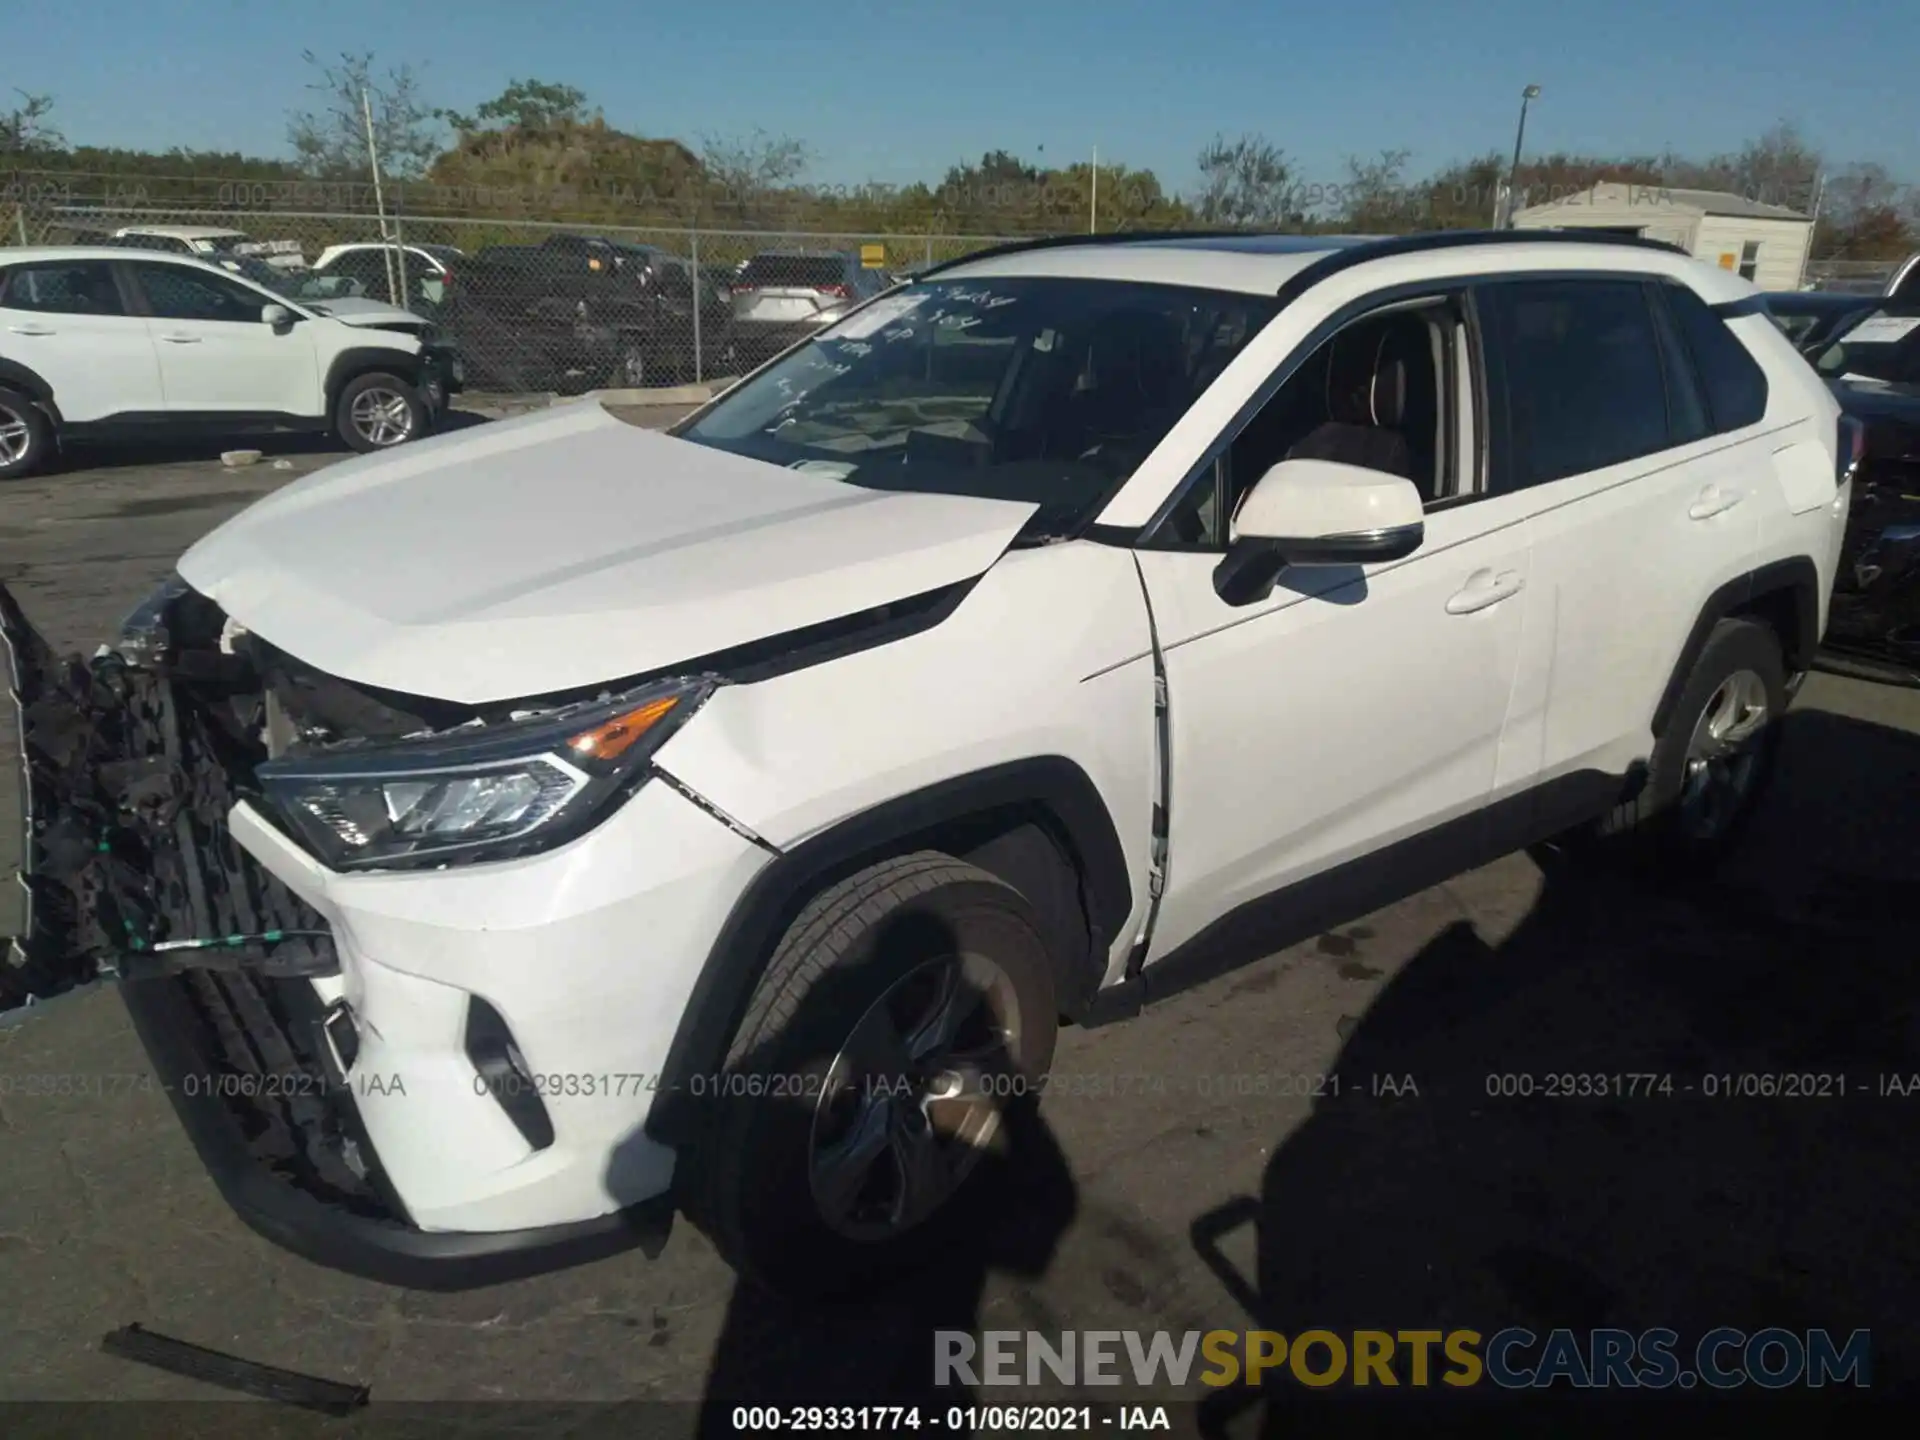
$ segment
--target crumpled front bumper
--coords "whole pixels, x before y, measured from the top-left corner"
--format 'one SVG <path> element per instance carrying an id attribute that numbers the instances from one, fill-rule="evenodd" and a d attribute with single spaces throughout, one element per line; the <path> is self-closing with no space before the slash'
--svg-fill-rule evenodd
<path id="1" fill-rule="evenodd" d="M 385 1176 L 323 1027 L 328 1018 L 311 981 L 338 971 L 327 921 L 234 841 L 226 822 L 239 795 L 234 778 L 252 773 L 243 729 L 222 717 L 217 657 L 201 656 L 195 674 L 129 664 L 111 652 L 89 661 L 57 657 L 0 584 L 0 615 L 19 720 L 27 920 L 0 975 L 0 1010 L 47 998 L 103 977 L 115 980 L 158 1077 L 211 1177 L 240 1218 L 265 1237 L 317 1263 L 391 1284 L 424 1289 L 465 1289 L 559 1268 L 634 1247 L 657 1251 L 672 1220 L 668 1199 L 572 1224 L 480 1233 L 423 1230 L 414 1224 Z M 235 936 L 236 942 L 202 950 L 167 950 L 168 941 Z M 270 944 L 237 941 L 272 932 L 293 936 Z"/>

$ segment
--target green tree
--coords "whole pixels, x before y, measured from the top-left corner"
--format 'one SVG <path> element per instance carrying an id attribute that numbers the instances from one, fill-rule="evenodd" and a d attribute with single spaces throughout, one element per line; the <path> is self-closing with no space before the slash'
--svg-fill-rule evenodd
<path id="1" fill-rule="evenodd" d="M 508 129 L 530 135 L 586 124 L 591 118 L 585 92 L 573 86 L 530 79 L 512 79 L 499 95 L 479 105 L 470 115 L 450 110 L 436 111 L 437 116 L 463 135 L 487 129 Z"/>

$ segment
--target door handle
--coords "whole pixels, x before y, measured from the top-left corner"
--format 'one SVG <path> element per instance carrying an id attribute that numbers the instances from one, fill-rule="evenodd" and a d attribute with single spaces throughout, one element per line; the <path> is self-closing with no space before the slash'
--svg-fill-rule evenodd
<path id="1" fill-rule="evenodd" d="M 176 333 L 174 334 L 163 334 L 159 338 L 169 343 L 180 344 L 195 344 L 201 342 L 201 337 L 197 336 Z"/>
<path id="2" fill-rule="evenodd" d="M 57 333 L 53 328 L 28 325 L 17 325 L 8 327 L 11 333 L 27 336 L 49 336 Z"/>
<path id="3" fill-rule="evenodd" d="M 1708 519 L 1732 509 L 1744 500 L 1744 493 L 1739 491 L 1723 491 L 1717 486 L 1710 485 L 1702 491 L 1688 510 L 1689 518 L 1696 521 Z"/>
<path id="4" fill-rule="evenodd" d="M 1489 607 L 1519 592 L 1524 587 L 1524 579 L 1518 571 L 1505 571 L 1497 575 L 1483 569 L 1470 577 L 1467 585 L 1450 598 L 1445 605 L 1447 613 L 1457 615 L 1470 614 Z"/>

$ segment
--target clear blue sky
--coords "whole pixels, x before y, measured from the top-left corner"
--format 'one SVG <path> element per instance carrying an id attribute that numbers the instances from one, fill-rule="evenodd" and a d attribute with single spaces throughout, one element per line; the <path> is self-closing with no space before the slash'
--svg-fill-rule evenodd
<path id="1" fill-rule="evenodd" d="M 1532 81 L 1545 87 L 1529 118 L 1528 149 L 1598 153 L 1727 151 L 1781 118 L 1792 118 L 1833 160 L 1877 160 L 1900 178 L 1920 181 L 1920 6 L 1905 0 L 1742 0 L 1738 5 L 1680 6 L 1669 0 L 1341 0 L 1307 8 L 1250 0 L 990 0 L 935 5 L 925 0 L 674 0 L 465 0 L 457 5 L 404 0 L 91 0 L 60 7 L 9 0 L 0 86 L 53 94 L 58 125 L 73 143 L 283 152 L 286 112 L 309 102 L 301 51 L 375 48 L 383 62 L 414 62 L 436 104 L 468 109 L 519 76 L 576 84 L 623 130 L 685 139 L 763 129 L 807 139 L 818 157 L 811 178 L 828 184 L 936 178 L 948 163 L 999 147 L 1062 164 L 1089 154 L 1153 168 L 1174 188 L 1191 182 L 1195 152 L 1215 132 L 1263 131 L 1313 180 L 1339 179 L 1345 155 L 1408 148 L 1415 173 L 1467 155 L 1511 147 L 1519 88 Z"/>

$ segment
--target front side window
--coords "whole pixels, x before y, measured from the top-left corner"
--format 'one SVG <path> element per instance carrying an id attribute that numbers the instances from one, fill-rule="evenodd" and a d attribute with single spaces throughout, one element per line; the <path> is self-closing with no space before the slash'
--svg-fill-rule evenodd
<path id="1" fill-rule="evenodd" d="M 783 466 L 819 471 L 856 485 L 885 490 L 972 495 L 1038 504 L 1034 533 L 1065 533 L 1092 516 L 1279 307 L 1277 297 L 1103 280 L 1012 277 L 925 282 L 884 295 L 731 392 L 675 433 L 699 443 Z"/>
<path id="2" fill-rule="evenodd" d="M 174 265 L 140 264 L 133 268 L 154 316 L 161 319 L 247 323 L 259 324 L 263 307 L 273 302 L 270 297 L 214 274 Z"/>
<path id="3" fill-rule="evenodd" d="M 1481 292 L 1496 379 L 1496 404 L 1504 403 L 1505 426 L 1493 434 L 1491 490 L 1515 490 L 1601 469 L 1658 452 L 1670 445 L 1667 398 L 1656 332 L 1642 284 L 1629 280 L 1553 280 L 1498 283 Z"/>
<path id="4" fill-rule="evenodd" d="M 101 261 L 69 261 L 16 266 L 0 274 L 0 307 L 11 310 L 80 315 L 122 316 L 126 313 L 109 265 Z"/>

